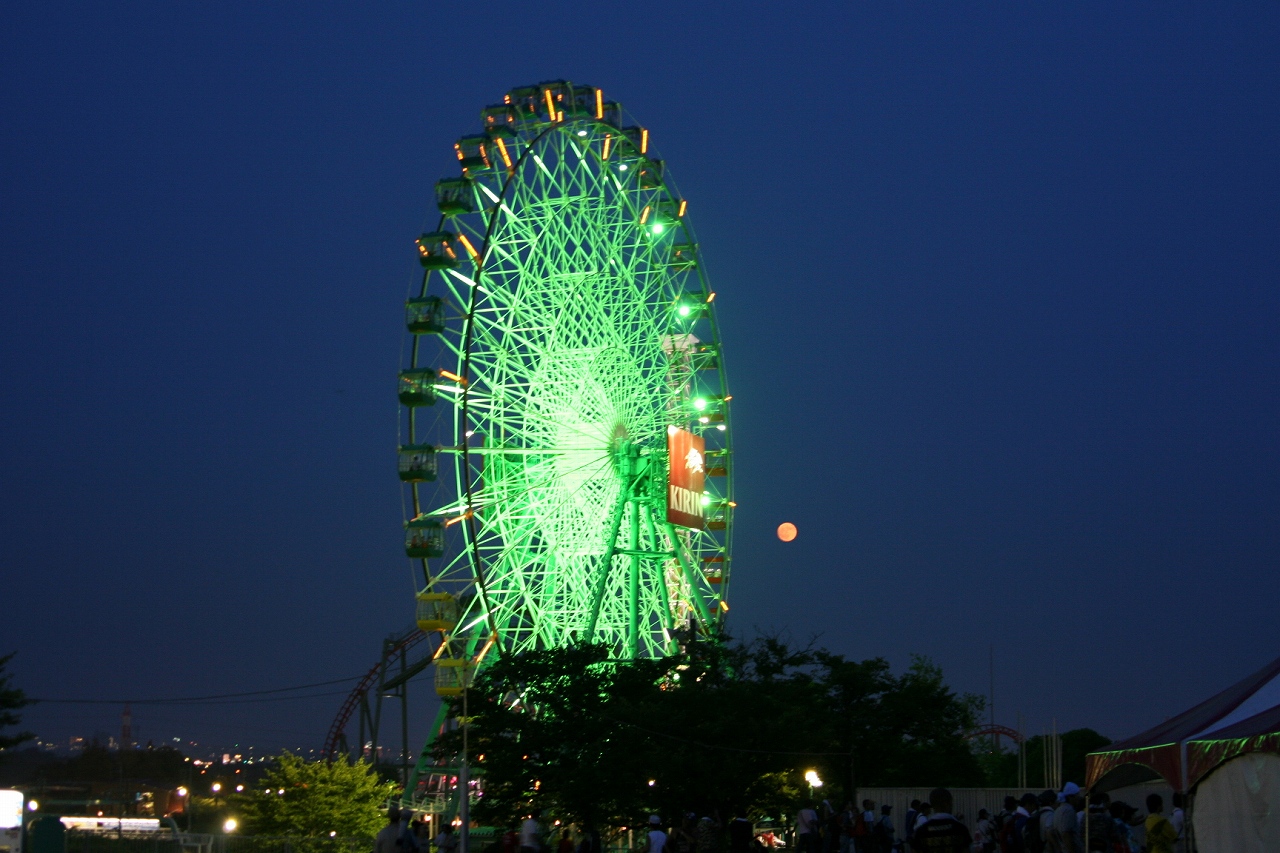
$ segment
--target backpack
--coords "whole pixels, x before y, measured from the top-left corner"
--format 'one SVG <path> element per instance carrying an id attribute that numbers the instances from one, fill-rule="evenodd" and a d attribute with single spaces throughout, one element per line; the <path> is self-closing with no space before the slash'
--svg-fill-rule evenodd
<path id="1" fill-rule="evenodd" d="M 1023 839 L 1027 853 L 1045 853 L 1046 840 L 1042 838 L 1041 827 L 1041 817 L 1043 808 L 1032 815 L 1025 824 L 1023 830 Z"/>
<path id="2" fill-rule="evenodd" d="M 1018 832 L 1015 815 L 1004 815 L 1000 823 L 997 835 L 999 840 L 999 846 L 1001 850 L 1006 851 L 1015 850 L 1021 847 L 1015 843 Z"/>

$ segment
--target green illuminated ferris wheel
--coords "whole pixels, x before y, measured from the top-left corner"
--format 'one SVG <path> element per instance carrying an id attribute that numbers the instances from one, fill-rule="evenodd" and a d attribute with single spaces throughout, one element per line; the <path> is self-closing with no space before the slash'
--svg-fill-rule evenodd
<path id="1" fill-rule="evenodd" d="M 406 308 L 411 352 L 398 386 L 403 412 L 399 473 L 407 488 L 406 553 L 421 562 L 423 587 L 418 596 L 418 626 L 441 637 L 435 661 L 437 692 L 455 696 L 488 656 L 588 640 L 607 644 L 618 658 L 654 657 L 673 652 L 684 637 L 711 632 L 727 610 L 733 501 L 729 403 L 714 307 L 683 200 L 642 128 L 596 88 L 557 81 L 515 89 L 482 113 L 483 132 L 462 137 L 455 146 L 461 174 L 436 183 L 440 223 L 416 242 L 424 274 Z"/>

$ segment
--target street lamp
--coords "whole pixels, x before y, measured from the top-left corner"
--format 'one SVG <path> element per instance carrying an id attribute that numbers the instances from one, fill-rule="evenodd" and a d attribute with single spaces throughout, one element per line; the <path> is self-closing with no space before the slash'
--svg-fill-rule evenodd
<path id="1" fill-rule="evenodd" d="M 814 794 L 814 789 L 823 787 L 823 782 L 815 770 L 810 769 L 803 775 L 809 786 L 809 794 L 811 799 Z"/>

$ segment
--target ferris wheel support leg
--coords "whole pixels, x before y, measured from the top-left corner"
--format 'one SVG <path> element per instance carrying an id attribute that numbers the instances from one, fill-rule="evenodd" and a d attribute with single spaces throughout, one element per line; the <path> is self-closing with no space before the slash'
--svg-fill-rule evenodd
<path id="1" fill-rule="evenodd" d="M 712 624 L 709 609 L 697 584 L 697 578 L 684 552 L 681 541 L 673 524 L 668 521 L 665 525 L 673 550 L 689 585 L 691 597 L 698 612 L 705 625 L 709 628 Z"/>
<path id="2" fill-rule="evenodd" d="M 583 640 L 588 643 L 593 640 L 604 593 L 605 583 L 616 549 L 616 542 L 620 527 L 624 508 L 627 503 L 628 493 L 624 490 L 619 493 L 611 521 L 607 550 L 598 567 L 592 599 L 592 604 L 589 623 Z"/>
<path id="3" fill-rule="evenodd" d="M 628 548 L 632 553 L 629 559 L 629 619 L 628 656 L 633 660 L 637 658 L 639 647 L 639 611 L 640 607 L 639 594 L 640 556 L 636 553 L 639 549 L 639 534 L 640 526 L 638 501 L 629 501 L 629 516 L 630 528 Z"/>
<path id="4" fill-rule="evenodd" d="M 430 773 L 430 767 L 434 765 L 433 746 L 436 739 L 441 732 L 448 718 L 449 706 L 448 702 L 442 702 L 438 711 L 426 742 L 412 771 L 401 795 L 401 805 L 408 806 L 413 805 L 413 796 L 416 791 L 419 778 Z"/>
<path id="5" fill-rule="evenodd" d="M 659 564 L 657 571 L 660 584 L 661 605 L 661 611 L 663 615 L 663 627 L 667 641 L 666 653 L 674 653 L 674 641 L 672 636 L 674 629 L 673 612 L 667 580 L 664 561 Z M 659 551 L 661 547 L 660 539 L 654 519 L 654 511 L 652 506 L 645 506 L 645 515 L 647 528 L 652 550 Z"/>

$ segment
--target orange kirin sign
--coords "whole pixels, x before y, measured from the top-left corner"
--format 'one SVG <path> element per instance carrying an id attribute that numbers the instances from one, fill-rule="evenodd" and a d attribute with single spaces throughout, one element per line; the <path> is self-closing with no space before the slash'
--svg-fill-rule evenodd
<path id="1" fill-rule="evenodd" d="M 667 503 L 667 522 L 688 528 L 702 529 L 705 525 L 702 502 L 705 476 L 705 443 L 703 438 L 673 426 L 669 426 L 667 439 L 669 459 Z"/>

